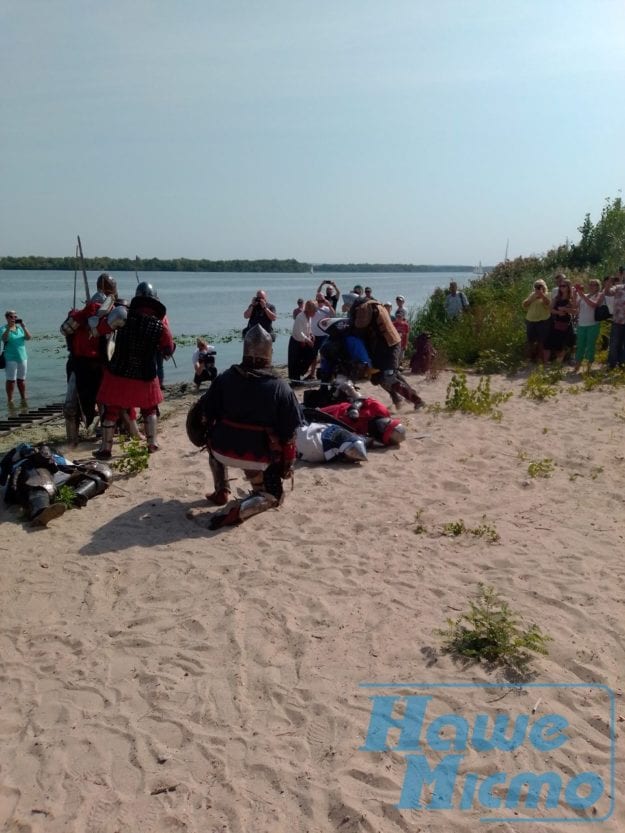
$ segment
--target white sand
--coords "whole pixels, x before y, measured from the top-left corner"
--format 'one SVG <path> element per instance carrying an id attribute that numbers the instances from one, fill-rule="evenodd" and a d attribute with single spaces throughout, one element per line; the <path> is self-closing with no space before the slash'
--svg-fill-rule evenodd
<path id="1" fill-rule="evenodd" d="M 402 412 L 409 436 L 400 450 L 378 450 L 362 465 L 301 466 L 283 507 L 214 534 L 204 527 L 211 510 L 202 498 L 211 485 L 207 459 L 186 440 L 183 409 L 162 424 L 162 450 L 151 458 L 149 471 L 130 479 L 118 478 L 106 494 L 39 530 L 20 523 L 14 510 L 2 509 L 0 639 L 0 830 L 28 833 L 148 833 L 173 830 L 191 833 L 451 832 L 560 831 L 567 827 L 556 823 L 479 823 L 481 809 L 441 811 L 397 810 L 406 762 L 400 753 L 360 751 L 369 723 L 370 693 L 360 682 L 497 682 L 502 673 L 475 666 L 463 669 L 440 651 L 439 629 L 465 609 L 479 582 L 491 584 L 525 617 L 553 637 L 549 656 L 534 661 L 535 683 L 604 683 L 616 692 L 617 730 L 624 720 L 625 624 L 623 392 L 563 393 L 541 404 L 518 397 L 521 383 L 499 378 L 493 387 L 515 390 L 500 423 L 482 417 Z M 531 713 L 567 715 L 575 729 L 572 741 L 551 754 L 548 765 L 564 777 L 591 768 L 607 772 L 610 752 L 607 703 L 600 689 L 473 694 L 461 688 L 436 691 L 433 711 Z M 516 753 L 467 754 L 466 767 L 485 776 L 499 769 L 544 769 L 545 759 L 526 746 Z M 623 831 L 623 745 L 619 736 L 615 816 L 600 826 L 584 820 L 572 830 Z M 462 519 L 468 527 L 490 522 L 502 538 L 494 545 L 472 535 L 442 536 L 441 525 Z M 444 401 L 448 372 L 431 383 L 416 383 L 428 402 Z M 529 460 L 552 459 L 556 469 L 549 479 L 527 477 Z M 415 535 L 417 509 L 427 531 Z M 606 797 L 598 802 L 599 815 L 610 807 Z"/>

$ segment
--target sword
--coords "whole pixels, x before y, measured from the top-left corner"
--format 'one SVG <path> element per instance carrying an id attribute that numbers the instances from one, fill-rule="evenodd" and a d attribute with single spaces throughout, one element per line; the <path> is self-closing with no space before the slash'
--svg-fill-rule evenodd
<path id="1" fill-rule="evenodd" d="M 84 284 L 85 288 L 86 296 L 85 302 L 89 301 L 90 296 L 91 297 L 88 284 L 88 280 L 87 275 L 84 264 L 84 259 L 81 241 L 80 236 L 77 236 L 79 254 L 83 276 Z"/>

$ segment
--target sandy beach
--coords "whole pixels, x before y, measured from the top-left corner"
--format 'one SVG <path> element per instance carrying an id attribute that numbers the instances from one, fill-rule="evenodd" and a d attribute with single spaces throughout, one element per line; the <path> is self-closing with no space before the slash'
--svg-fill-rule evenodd
<path id="1" fill-rule="evenodd" d="M 371 720 L 372 694 L 411 694 L 410 687 L 370 689 L 362 683 L 503 683 L 503 672 L 478 665 L 464 667 L 442 651 L 439 629 L 466 610 L 481 581 L 494 587 L 528 623 L 536 622 L 552 639 L 549 654 L 535 659 L 533 684 L 586 684 L 564 688 L 430 688 L 432 714 L 524 714 L 536 719 L 554 712 L 568 718 L 570 741 L 545 755 L 527 743 L 513 752 L 468 750 L 460 768 L 484 777 L 497 771 L 554 770 L 565 781 L 585 769 L 601 773 L 606 787 L 594 811 L 569 811 L 577 831 L 621 832 L 624 816 L 622 727 L 625 714 L 625 587 L 623 497 L 625 493 L 624 394 L 619 388 L 569 395 L 566 381 L 555 398 L 539 403 L 519 396 L 523 379 L 493 378 L 493 389 L 514 391 L 500 421 L 458 414 L 401 411 L 408 436 L 401 448 L 373 450 L 365 464 L 299 465 L 283 506 L 233 528 L 210 533 L 205 525 L 212 510 L 203 499 L 211 484 L 206 454 L 190 445 L 183 426 L 192 394 L 177 401 L 161 427 L 161 451 L 151 457 L 149 470 L 133 477 L 117 476 L 107 493 L 40 530 L 22 523 L 16 510 L 2 505 L 0 637 L 0 830 L 18 833 L 361 833 L 468 833 L 473 831 L 543 833 L 566 830 L 566 823 L 539 819 L 567 813 L 537 809 L 526 823 L 523 811 L 468 806 L 437 810 L 397 808 L 406 776 L 406 753 L 362 749 Z M 501 538 L 493 544 L 476 534 L 445 535 L 443 525 L 462 520 L 467 528 L 491 525 Z M 427 403 L 444 403 L 449 371 L 432 381 L 415 382 Z M 616 788 L 610 783 L 611 721 L 609 696 L 602 685 L 615 694 Z M 551 477 L 530 477 L 528 463 L 548 459 L 554 463 Z M 88 457 L 94 445 L 83 442 L 73 457 Z M 481 823 L 487 816 L 511 820 Z"/>

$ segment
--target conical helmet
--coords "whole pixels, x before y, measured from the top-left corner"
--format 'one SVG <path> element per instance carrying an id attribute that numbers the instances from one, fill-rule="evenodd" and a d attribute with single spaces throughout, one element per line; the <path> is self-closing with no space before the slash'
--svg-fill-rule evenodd
<path id="1" fill-rule="evenodd" d="M 143 281 L 137 285 L 135 293 L 135 297 L 150 297 L 158 299 L 158 294 L 154 286 L 147 282 Z"/>
<path id="2" fill-rule="evenodd" d="M 257 324 L 249 329 L 245 336 L 243 344 L 243 356 L 263 360 L 268 364 L 271 364 L 273 342 L 271 336 L 261 325 Z"/>

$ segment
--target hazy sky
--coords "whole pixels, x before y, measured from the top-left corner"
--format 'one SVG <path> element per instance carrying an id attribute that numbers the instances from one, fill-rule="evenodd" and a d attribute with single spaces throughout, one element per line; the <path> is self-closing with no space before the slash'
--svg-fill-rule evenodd
<path id="1" fill-rule="evenodd" d="M 509 240 L 509 257 L 542 252 L 577 235 L 586 211 L 596 220 L 607 197 L 618 196 L 625 180 L 625 2 L 619 0 L 231 0 L 0 0 L 0 254 L 73 254 L 76 233 L 81 234 L 87 255 L 231 258 L 290 257 L 315 262 L 495 263 L 503 258 Z"/>

